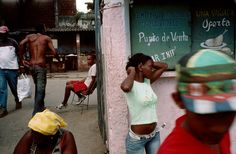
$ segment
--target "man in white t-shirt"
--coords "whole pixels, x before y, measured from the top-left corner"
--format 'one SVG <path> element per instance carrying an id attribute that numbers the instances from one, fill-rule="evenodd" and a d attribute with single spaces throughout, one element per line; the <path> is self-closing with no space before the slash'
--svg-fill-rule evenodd
<path id="1" fill-rule="evenodd" d="M 87 56 L 87 62 L 89 66 L 91 66 L 88 72 L 88 74 L 86 78 L 82 80 L 72 80 L 67 82 L 66 84 L 64 98 L 61 104 L 59 104 L 56 108 L 60 110 L 61 109 L 66 107 L 67 106 L 67 102 L 69 98 L 70 94 L 71 91 L 75 92 L 78 96 L 79 97 L 79 101 L 78 103 L 82 102 L 86 97 L 84 96 L 87 95 L 88 95 L 95 83 L 96 77 L 96 56 L 93 54 L 91 54 Z"/>
<path id="2" fill-rule="evenodd" d="M 9 30 L 7 26 L 0 26 L 0 118 L 1 118 L 8 114 L 7 109 L 7 101 L 8 93 L 7 84 L 8 84 L 15 99 L 16 105 L 16 109 L 20 109 L 21 107 L 21 102 L 19 102 L 19 99 L 17 93 L 17 84 L 18 70 L 19 68 L 17 55 L 18 49 L 18 44 L 15 40 L 8 37 L 8 34 Z"/>

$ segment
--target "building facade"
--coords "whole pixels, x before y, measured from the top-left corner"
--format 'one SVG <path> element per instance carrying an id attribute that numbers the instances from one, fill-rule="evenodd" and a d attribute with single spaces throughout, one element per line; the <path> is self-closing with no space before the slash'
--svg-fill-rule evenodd
<path id="1" fill-rule="evenodd" d="M 53 40 L 54 46 L 57 50 L 59 54 L 64 62 L 63 70 L 59 70 L 49 54 L 48 58 L 48 62 L 51 64 L 49 68 L 51 72 L 63 71 L 74 70 L 88 70 L 87 62 L 83 60 L 87 53 L 95 50 L 95 46 L 94 15 L 92 11 L 87 14 L 83 14 L 83 17 L 79 18 L 76 18 L 77 11 L 76 10 L 76 0 L 51 0 L 39 1 L 35 0 L 29 1 L 20 0 L 10 1 L 6 0 L 2 0 L 0 3 L 0 24 L 6 24 L 10 29 L 12 36 L 18 41 L 22 40 L 27 34 L 34 32 L 34 27 L 40 23 L 44 23 L 47 29 L 47 33 Z"/>
<path id="2" fill-rule="evenodd" d="M 105 0 L 99 3 L 102 19 L 101 24 L 101 54 L 104 58 L 103 65 L 104 71 L 103 75 L 106 110 L 105 114 L 106 118 L 107 146 L 111 154 L 120 154 L 125 153 L 125 138 L 129 129 L 128 122 L 129 121 L 126 101 L 123 93 L 120 88 L 120 84 L 126 76 L 125 66 L 129 56 L 138 52 L 142 52 L 151 56 L 154 60 L 169 63 L 169 70 L 164 73 L 159 80 L 152 85 L 158 97 L 158 103 L 157 107 L 158 121 L 159 126 L 166 122 L 166 127 L 161 132 L 161 143 L 165 138 L 175 125 L 175 119 L 184 113 L 176 106 L 171 97 L 171 93 L 175 91 L 176 82 L 174 68 L 176 63 L 185 53 L 198 50 L 204 48 L 213 48 L 217 50 L 221 50 L 234 58 L 235 56 L 235 5 L 234 1 L 215 1 L 211 0 L 189 1 L 182 0 L 177 2 L 172 0 L 147 1 L 135 0 Z M 231 147 L 232 153 L 236 153 L 236 144 L 235 140 L 236 136 L 236 122 L 230 131 L 232 135 L 231 142 Z M 216 39 L 220 39 L 218 43 L 209 45 L 210 39 Z"/>

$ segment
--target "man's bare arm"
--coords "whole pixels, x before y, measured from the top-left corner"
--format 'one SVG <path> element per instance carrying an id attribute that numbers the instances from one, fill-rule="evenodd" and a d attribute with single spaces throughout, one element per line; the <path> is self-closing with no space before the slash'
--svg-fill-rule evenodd
<path id="1" fill-rule="evenodd" d="M 28 41 L 28 37 L 27 37 L 21 41 L 19 45 L 19 59 L 20 65 L 24 65 L 24 61 L 23 63 L 24 58 L 24 56 L 23 58 L 25 51 L 26 53 L 25 48 L 25 46 Z"/>
<path id="2" fill-rule="evenodd" d="M 52 42 L 51 38 L 48 38 L 48 46 L 51 52 L 58 61 L 59 62 L 60 62 L 60 58 L 55 49 Z"/>

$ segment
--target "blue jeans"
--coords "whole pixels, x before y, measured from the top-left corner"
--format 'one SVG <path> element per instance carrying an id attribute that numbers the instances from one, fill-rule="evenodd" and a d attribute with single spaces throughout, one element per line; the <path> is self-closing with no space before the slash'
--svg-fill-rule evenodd
<path id="1" fill-rule="evenodd" d="M 18 70 L 2 69 L 0 69 L 0 107 L 5 108 L 6 110 L 7 106 L 8 91 L 7 84 L 8 84 L 15 99 L 15 102 L 18 103 L 19 101 L 19 99 L 17 93 L 17 84 Z"/>
<path id="2" fill-rule="evenodd" d="M 145 148 L 146 154 L 156 154 L 160 145 L 160 135 L 159 131 L 157 132 L 156 132 L 154 136 L 150 138 L 143 138 L 139 139 L 132 137 L 128 132 L 126 139 L 126 154 L 143 154 Z"/>
<path id="3" fill-rule="evenodd" d="M 46 77 L 47 69 L 43 67 L 37 66 L 39 65 L 35 65 L 31 67 L 30 66 L 30 70 L 35 86 L 35 91 L 34 106 L 34 110 L 32 114 L 33 115 L 34 115 L 38 112 L 42 112 L 45 108 L 45 102 L 44 102 L 46 86 L 46 81 L 47 83 Z"/>

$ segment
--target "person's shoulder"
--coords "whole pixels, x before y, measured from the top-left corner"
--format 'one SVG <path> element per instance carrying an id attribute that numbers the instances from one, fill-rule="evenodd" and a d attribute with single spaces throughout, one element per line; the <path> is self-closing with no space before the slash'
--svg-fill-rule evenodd
<path id="1" fill-rule="evenodd" d="M 63 137 L 64 136 L 73 136 L 72 132 L 68 130 L 64 129 L 60 129 L 60 131 Z"/>
<path id="2" fill-rule="evenodd" d="M 51 37 L 45 34 L 40 34 L 40 37 L 47 39 L 51 39 Z"/>
<path id="3" fill-rule="evenodd" d="M 27 131 L 26 131 L 24 135 L 21 137 L 26 140 L 32 139 L 33 135 L 32 137 L 32 132 L 33 131 L 29 130 Z"/>
<path id="4" fill-rule="evenodd" d="M 35 37 L 37 35 L 35 34 L 28 34 L 28 36 L 27 34 L 25 38 Z"/>
<path id="5" fill-rule="evenodd" d="M 96 63 L 94 64 L 90 67 L 90 70 L 92 70 L 96 71 Z"/>
<path id="6" fill-rule="evenodd" d="M 73 136 L 72 132 L 68 130 L 64 130 L 64 135 L 71 136 Z"/>
<path id="7" fill-rule="evenodd" d="M 8 38 L 9 41 L 14 43 L 17 44 L 18 44 L 16 40 L 12 38 Z"/>
<path id="8" fill-rule="evenodd" d="M 150 84 L 151 83 L 150 79 L 146 78 L 144 78 L 144 82 Z"/>
<path id="9" fill-rule="evenodd" d="M 8 38 L 8 44 L 14 46 L 14 47 L 18 47 L 18 44 L 16 40 L 12 38 Z"/>
<path id="10" fill-rule="evenodd" d="M 186 140 L 186 138 L 178 134 L 180 132 L 178 131 L 173 130 L 166 138 L 161 145 L 159 149 L 158 154 L 174 154 L 179 153 L 183 154 L 187 154 L 191 151 L 189 151 L 189 147 L 187 147 L 188 150 L 187 151 L 185 146 L 188 143 L 190 143 L 190 141 Z"/>
<path id="11" fill-rule="evenodd" d="M 193 137 L 194 136 L 180 126 L 176 126 L 170 133 L 166 138 L 161 145 L 159 149 L 158 154 L 174 154 L 178 153 L 185 154 L 189 154 L 189 152 L 192 154 L 198 154 L 204 152 L 203 150 L 202 152 L 202 146 L 203 144 Z M 198 149 L 195 148 L 198 147 Z"/>
<path id="12" fill-rule="evenodd" d="M 96 63 L 95 63 L 89 68 L 91 68 L 95 69 L 96 67 Z"/>
<path id="13" fill-rule="evenodd" d="M 41 40 L 49 42 L 51 41 L 51 37 L 47 36 L 49 35 L 41 34 L 40 37 Z"/>
<path id="14" fill-rule="evenodd" d="M 73 132 L 68 131 L 70 130 L 65 130 L 64 128 L 63 132 L 64 130 L 61 142 L 61 145 L 62 153 L 67 152 L 73 153 L 77 153 L 76 146 L 75 138 L 74 137 L 72 133 Z"/>
<path id="15" fill-rule="evenodd" d="M 30 34 L 26 35 L 24 40 L 31 41 L 33 39 L 35 39 L 36 35 L 37 34 Z"/>
<path id="16" fill-rule="evenodd" d="M 66 141 L 67 142 L 74 141 L 74 136 L 72 132 L 68 130 L 63 129 L 62 140 Z"/>

